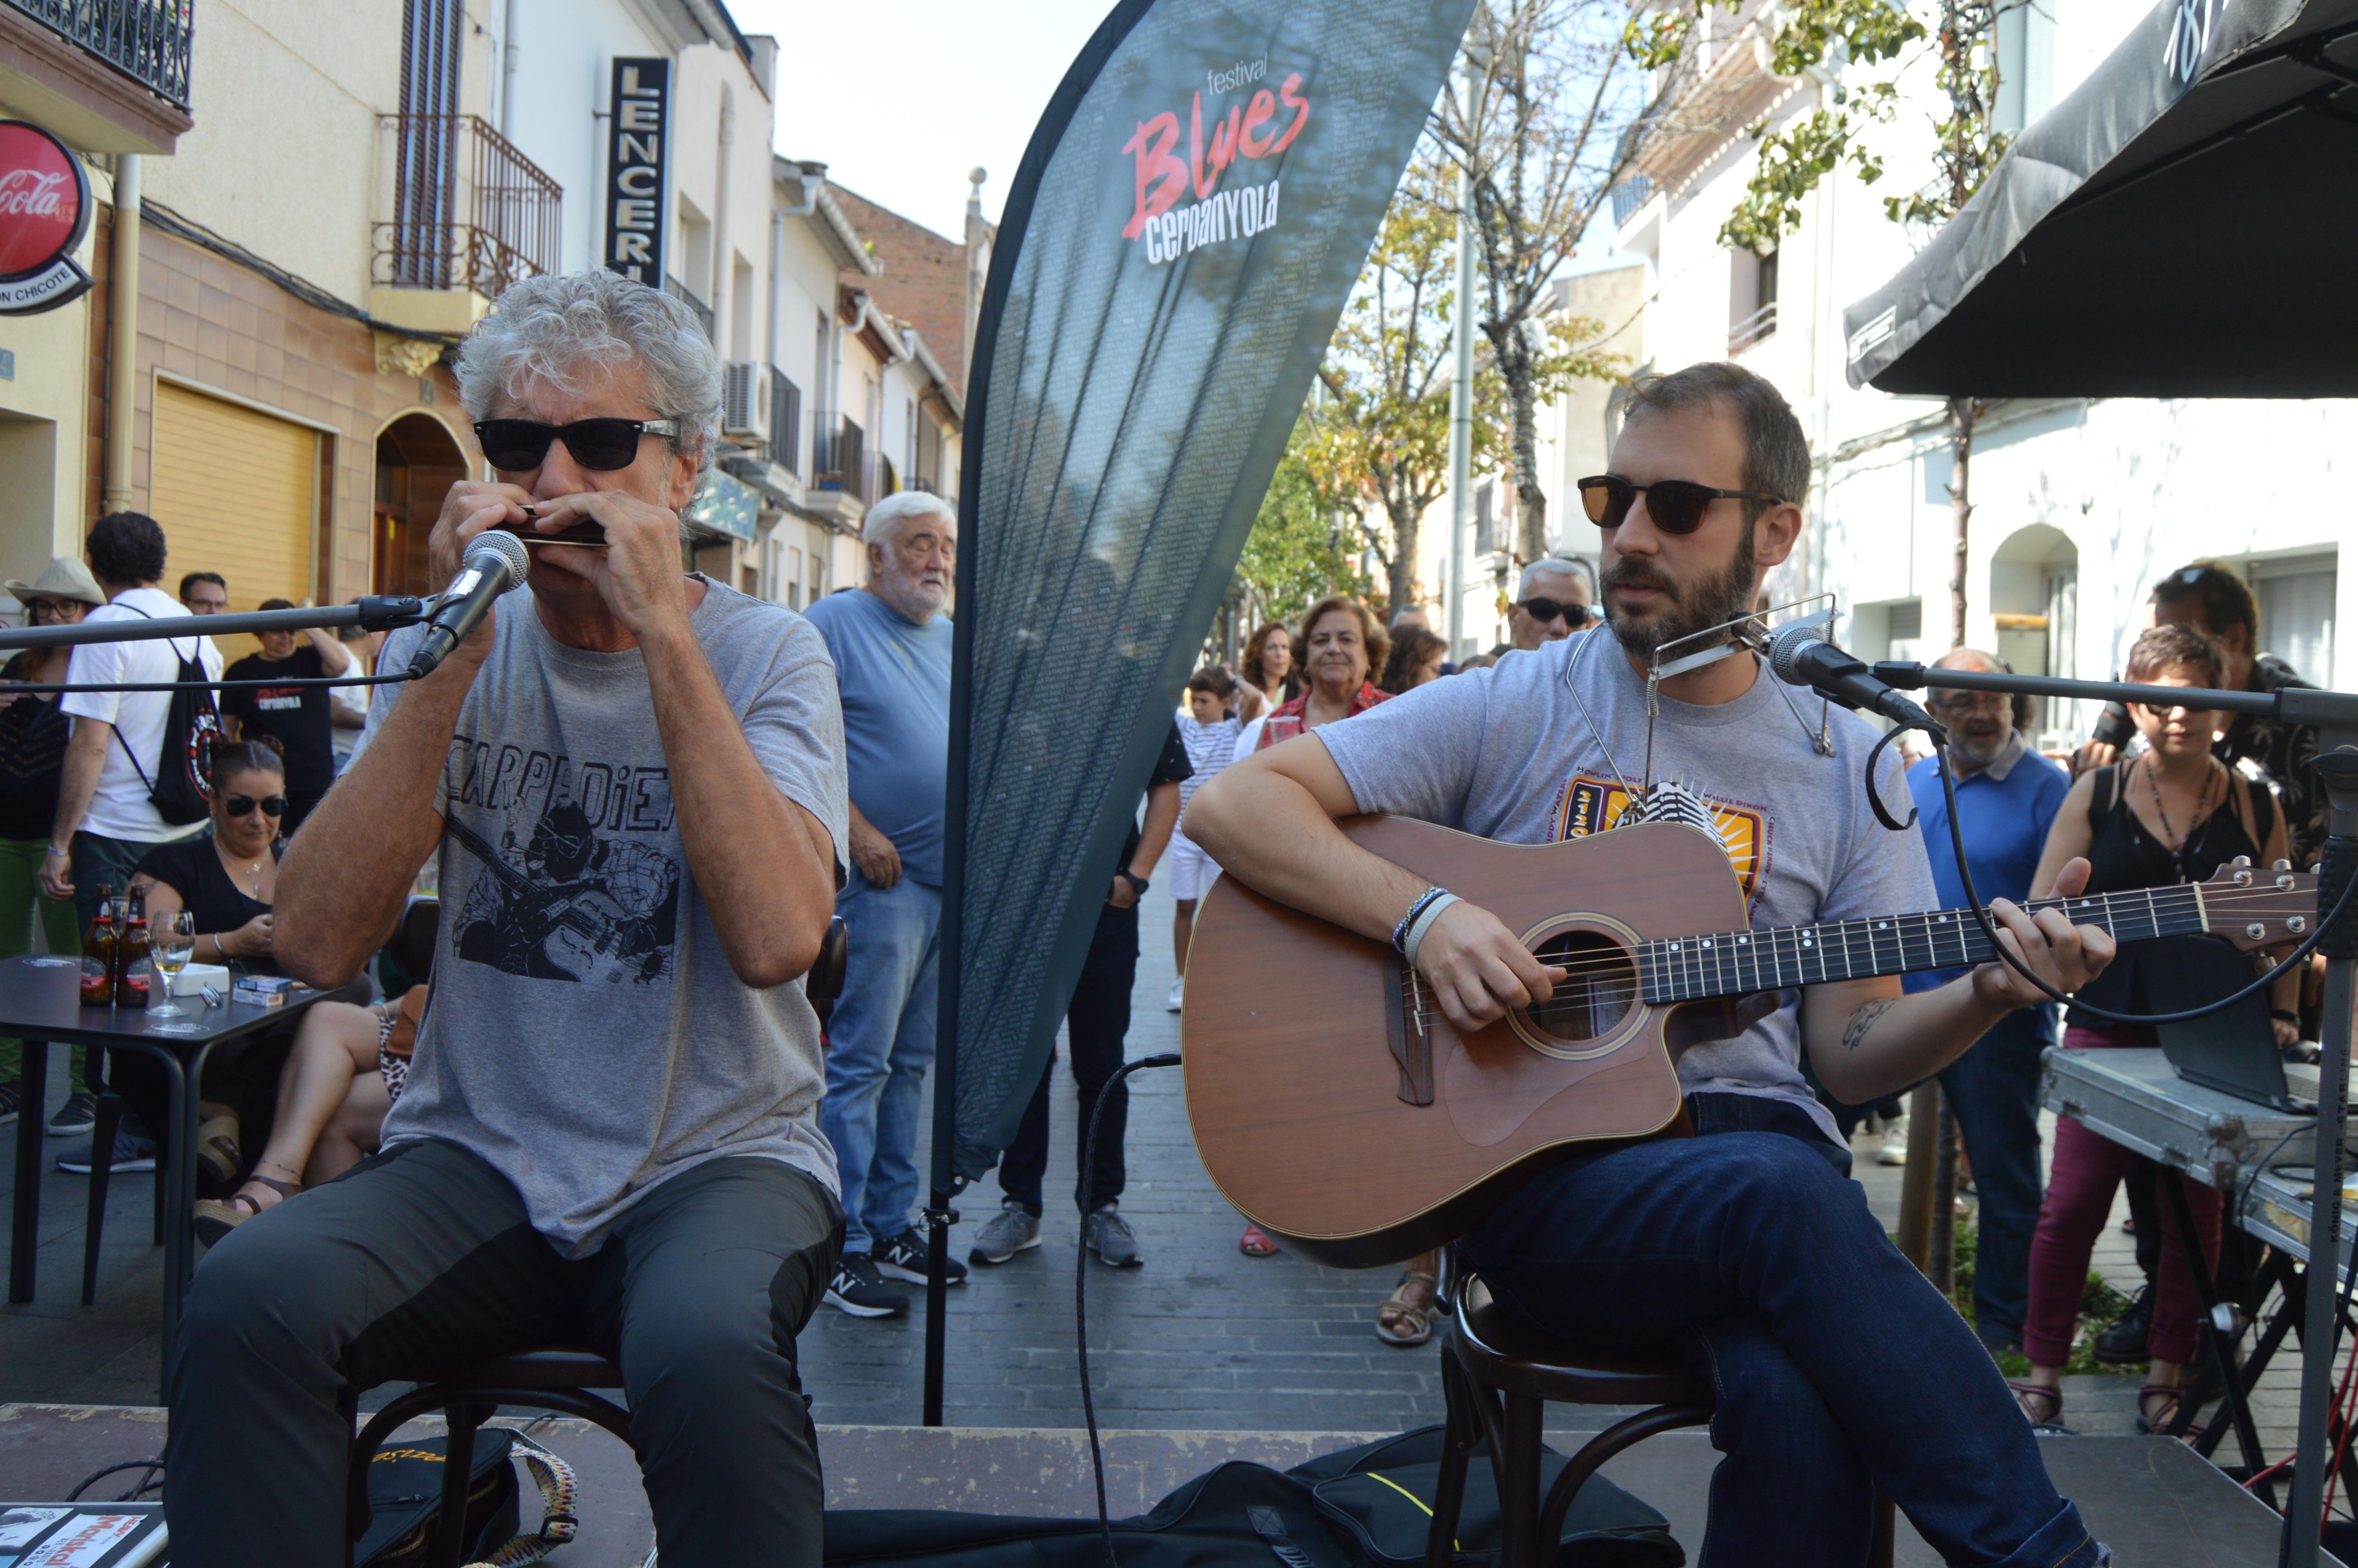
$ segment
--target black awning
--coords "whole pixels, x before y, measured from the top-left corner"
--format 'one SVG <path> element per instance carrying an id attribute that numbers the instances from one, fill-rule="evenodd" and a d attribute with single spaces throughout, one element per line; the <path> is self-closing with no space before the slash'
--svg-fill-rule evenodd
<path id="1" fill-rule="evenodd" d="M 1849 382 L 1889 392 L 1983 396 L 2343 396 L 2358 395 L 2358 0 L 2165 0 L 2079 89 L 2020 137 L 1971 202 L 1905 269 L 1844 314 Z"/>

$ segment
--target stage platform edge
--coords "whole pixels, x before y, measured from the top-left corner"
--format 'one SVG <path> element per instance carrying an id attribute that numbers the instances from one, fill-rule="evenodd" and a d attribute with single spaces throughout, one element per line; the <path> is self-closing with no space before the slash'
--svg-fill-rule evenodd
<path id="1" fill-rule="evenodd" d="M 821 1425 L 828 1508 L 921 1509 L 1055 1517 L 1089 1517 L 1094 1507 L 1086 1433 L 1080 1430 Z M 2073 1500 L 2124 1568 L 2275 1568 L 2277 1516 L 2207 1463 L 2170 1439 L 2136 1436 L 2042 1437 L 2039 1446 L 2059 1492 Z M 161 1454 L 166 1413 L 156 1408 L 0 1404 L 0 1500 L 55 1499 L 101 1465 Z M 1183 1481 L 1230 1459 L 1283 1466 L 1387 1434 L 1360 1433 L 1226 1433 L 1116 1431 L 1104 1433 L 1109 1502 L 1116 1517 L 1138 1514 Z M 578 1469 L 584 1526 L 579 1540 L 549 1559 L 555 1568 L 637 1568 L 653 1536 L 632 1454 L 611 1437 L 580 1421 L 541 1421 L 533 1433 Z M 1663 1512 L 1692 1559 L 1699 1552 L 1710 1473 L 1718 1457 L 1702 1431 L 1660 1435 L 1614 1460 L 1606 1473 Z M 1939 1557 L 1903 1521 L 1896 1560 L 1904 1568 L 1939 1568 Z M 92 1490 L 108 1498 L 121 1489 L 112 1477 Z M 440 1424 L 428 1419 L 407 1430 L 430 1433 Z M 529 1416 L 500 1419 L 521 1428 Z"/>

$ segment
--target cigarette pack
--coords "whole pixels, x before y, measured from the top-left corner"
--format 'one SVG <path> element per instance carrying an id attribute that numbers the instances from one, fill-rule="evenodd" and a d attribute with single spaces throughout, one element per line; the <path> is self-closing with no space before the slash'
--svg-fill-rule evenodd
<path id="1" fill-rule="evenodd" d="M 271 1008 L 280 1007 L 300 989 L 298 982 L 285 977 L 246 975 L 236 978 L 232 991 L 232 1000 L 236 1004 Z"/>

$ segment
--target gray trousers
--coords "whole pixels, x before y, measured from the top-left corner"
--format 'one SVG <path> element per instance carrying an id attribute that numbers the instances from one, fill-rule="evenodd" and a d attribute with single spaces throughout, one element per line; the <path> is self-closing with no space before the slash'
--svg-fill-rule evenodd
<path id="1" fill-rule="evenodd" d="M 532 1228 L 517 1191 L 479 1155 L 445 1141 L 407 1142 L 241 1226 L 201 1260 L 182 1316 L 166 1451 L 165 1505 L 178 1568 L 340 1568 L 347 1562 L 344 1478 L 357 1392 L 389 1380 L 424 1380 L 487 1356 L 535 1346 L 584 1344 L 615 1359 L 624 1375 L 633 1433 L 664 1562 L 685 1564 L 760 1562 L 805 1568 L 821 1564 L 823 1490 L 815 1429 L 796 1376 L 795 1342 L 830 1277 L 843 1231 L 840 1206 L 814 1178 L 769 1158 L 719 1158 L 661 1184 L 623 1215 L 594 1254 L 568 1261 Z"/>

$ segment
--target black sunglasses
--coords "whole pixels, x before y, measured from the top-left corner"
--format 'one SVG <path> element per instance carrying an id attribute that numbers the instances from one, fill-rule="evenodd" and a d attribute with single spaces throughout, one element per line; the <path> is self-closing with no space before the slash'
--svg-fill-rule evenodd
<path id="1" fill-rule="evenodd" d="M 1536 597 L 1520 602 L 1520 607 L 1536 621 L 1542 622 L 1552 622 L 1561 616 L 1571 629 L 1579 630 L 1587 624 L 1594 612 L 1588 605 L 1572 602 L 1561 602 L 1543 597 Z"/>
<path id="2" fill-rule="evenodd" d="M 63 616 L 77 609 L 86 610 L 91 607 L 81 600 L 29 599 L 22 601 L 28 616 Z"/>
<path id="3" fill-rule="evenodd" d="M 1771 494 L 1715 488 L 1683 480 L 1665 480 L 1646 485 L 1635 484 L 1616 475 L 1585 477 L 1577 483 L 1588 520 L 1606 529 L 1622 525 L 1639 491 L 1647 492 L 1650 517 L 1655 526 L 1669 535 L 1689 535 L 1700 526 L 1711 501 L 1724 498 L 1781 503 L 1781 498 Z"/>
<path id="4" fill-rule="evenodd" d="M 586 470 L 611 471 L 625 469 L 636 460 L 641 436 L 649 434 L 676 438 L 681 429 L 677 419 L 643 420 L 602 417 L 579 420 L 560 426 L 524 419 L 503 418 L 478 422 L 474 427 L 486 460 L 494 470 L 512 472 L 536 470 L 545 460 L 552 441 L 561 439 L 576 462 Z"/>
<path id="5" fill-rule="evenodd" d="M 222 803 L 225 815 L 235 817 L 242 817 L 249 815 L 258 807 L 267 816 L 275 818 L 283 816 L 287 805 L 287 797 L 282 795 L 257 799 L 241 795 L 232 795 L 225 797 Z"/>

